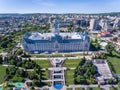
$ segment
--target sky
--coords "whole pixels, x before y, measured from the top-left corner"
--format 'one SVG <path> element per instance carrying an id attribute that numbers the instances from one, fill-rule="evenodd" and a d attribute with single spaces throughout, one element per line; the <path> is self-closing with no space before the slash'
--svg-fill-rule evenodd
<path id="1" fill-rule="evenodd" d="M 0 13 L 101 13 L 116 12 L 120 12 L 120 0 L 0 0 Z"/>

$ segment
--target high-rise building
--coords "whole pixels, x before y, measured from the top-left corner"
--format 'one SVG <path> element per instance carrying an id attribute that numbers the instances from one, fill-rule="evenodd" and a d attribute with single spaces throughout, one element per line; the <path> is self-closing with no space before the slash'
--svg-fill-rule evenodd
<path id="1" fill-rule="evenodd" d="M 100 28 L 99 21 L 96 19 L 91 19 L 90 21 L 90 25 L 89 29 L 93 31 L 96 30 L 100 30 Z"/>

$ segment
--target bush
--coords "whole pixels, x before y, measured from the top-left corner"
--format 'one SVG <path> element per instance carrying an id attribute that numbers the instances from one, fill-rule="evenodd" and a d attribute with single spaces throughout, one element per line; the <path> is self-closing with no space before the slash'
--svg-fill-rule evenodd
<path id="1" fill-rule="evenodd" d="M 113 79 L 109 79 L 108 82 L 108 84 L 113 84 Z"/>
<path id="2" fill-rule="evenodd" d="M 34 90 L 34 89 L 33 85 L 30 89 L 30 90 Z"/>
<path id="3" fill-rule="evenodd" d="M 12 87 L 8 87 L 8 88 L 5 89 L 7 90 L 13 90 L 13 88 Z"/>
<path id="4" fill-rule="evenodd" d="M 32 86 L 32 82 L 27 82 L 27 84 L 26 82 L 27 86 Z"/>

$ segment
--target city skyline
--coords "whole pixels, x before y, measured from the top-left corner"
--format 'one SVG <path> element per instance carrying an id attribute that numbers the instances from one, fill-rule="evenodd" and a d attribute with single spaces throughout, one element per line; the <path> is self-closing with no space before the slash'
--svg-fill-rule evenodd
<path id="1" fill-rule="evenodd" d="M 92 13 L 103 13 L 116 12 L 120 12 L 120 7 L 117 6 L 120 6 L 120 0 L 115 0 L 117 1 L 111 0 L 98 0 L 100 1 L 94 0 L 73 0 L 75 1 L 71 0 L 0 0 L 0 13 L 89 13 L 87 14 Z"/>

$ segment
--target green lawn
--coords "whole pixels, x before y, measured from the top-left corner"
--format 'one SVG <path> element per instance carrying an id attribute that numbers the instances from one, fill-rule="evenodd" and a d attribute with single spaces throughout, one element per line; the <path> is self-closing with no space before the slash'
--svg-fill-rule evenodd
<path id="1" fill-rule="evenodd" d="M 95 87 L 97 88 L 92 88 L 92 90 L 102 90 L 102 89 Z"/>
<path id="2" fill-rule="evenodd" d="M 119 70 L 120 66 L 120 54 L 118 54 L 115 52 L 113 52 L 113 56 L 108 56 L 108 58 L 107 58 L 112 64 L 115 70 L 116 74 L 120 74 L 120 68 Z"/>
<path id="3" fill-rule="evenodd" d="M 37 64 L 41 66 L 41 68 L 49 68 L 51 65 L 49 60 L 34 60 Z"/>
<path id="4" fill-rule="evenodd" d="M 74 84 L 74 70 L 66 70 L 65 76 L 66 78 L 66 85 L 69 85 Z M 68 68 L 76 68 L 76 67 L 80 61 L 80 59 L 69 59 L 65 60 L 65 61 L 63 65 L 64 66 Z"/>
<path id="5" fill-rule="evenodd" d="M 67 88 L 67 90 L 72 90 L 72 88 Z"/>
<path id="6" fill-rule="evenodd" d="M 45 79 L 49 79 L 50 75 L 49 76 L 49 71 L 47 70 L 43 70 L 42 75 L 43 73 L 43 78 Z"/>
<path id="7" fill-rule="evenodd" d="M 85 53 L 76 53 L 74 54 L 64 54 L 65 57 L 74 57 L 79 56 L 82 55 L 80 56 L 87 54 Z"/>
<path id="8" fill-rule="evenodd" d="M 0 66 L 0 84 L 3 82 L 5 74 L 6 74 L 6 67 L 5 67 L 1 65 Z"/>
<path id="9" fill-rule="evenodd" d="M 80 88 L 75 88 L 75 90 L 83 90 Z"/>
<path id="10" fill-rule="evenodd" d="M 110 87 L 110 90 L 119 90 L 119 89 L 114 87 Z"/>
<path id="11" fill-rule="evenodd" d="M 50 90 L 46 88 L 47 89 L 42 89 L 45 90 Z"/>
<path id="12" fill-rule="evenodd" d="M 36 58 L 45 57 L 63 57 L 62 54 L 30 54 L 31 57 L 38 57 Z"/>
<path id="13" fill-rule="evenodd" d="M 1 53 L 5 50 L 1 48 L 0 50 L 0 54 Z"/>
<path id="14" fill-rule="evenodd" d="M 65 75 L 66 79 L 66 85 L 69 85 L 74 84 L 74 70 L 67 70 L 65 74 L 67 75 Z"/>
<path id="15" fill-rule="evenodd" d="M 68 68 L 76 68 L 77 64 L 78 65 L 80 61 L 80 59 L 66 59 L 63 66 L 67 67 Z"/>
<path id="16" fill-rule="evenodd" d="M 64 57 L 62 56 L 69 57 L 74 57 L 78 56 L 83 55 L 83 53 L 78 53 L 73 54 L 69 53 L 65 53 L 63 54 L 60 53 L 56 54 L 30 54 L 31 57 L 39 57 L 37 58 L 44 57 Z M 85 54 L 87 53 L 84 53 L 84 55 Z"/>

